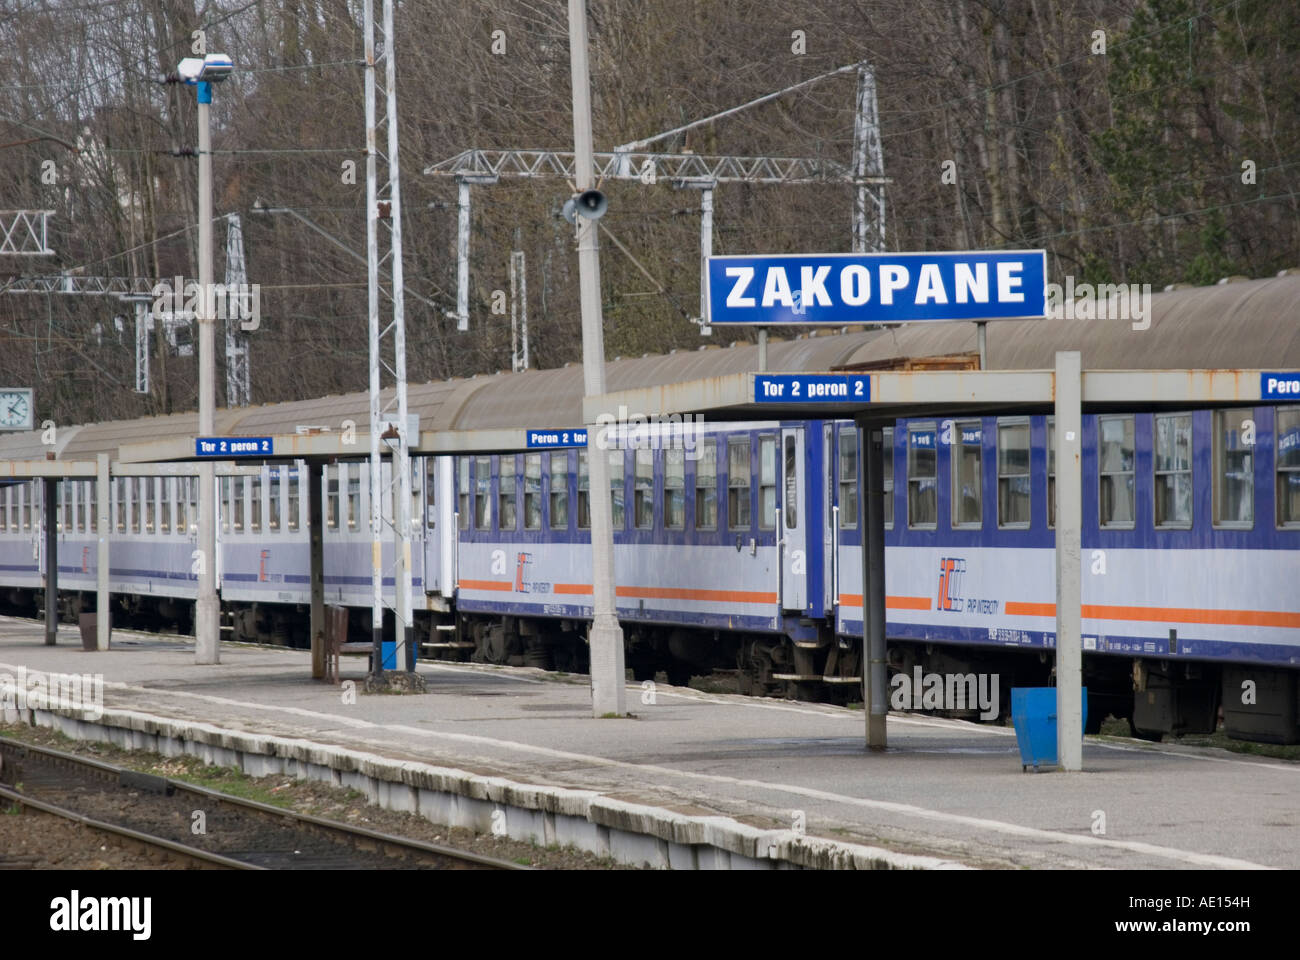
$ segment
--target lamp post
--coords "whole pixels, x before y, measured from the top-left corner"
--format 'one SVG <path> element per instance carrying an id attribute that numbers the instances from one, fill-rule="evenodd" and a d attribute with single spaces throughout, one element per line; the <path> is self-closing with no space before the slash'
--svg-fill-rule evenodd
<path id="1" fill-rule="evenodd" d="M 577 227 L 585 395 L 591 397 L 605 394 L 605 366 L 596 220 L 606 212 L 606 198 L 595 188 L 589 71 L 586 0 L 569 0 L 569 26 L 573 105 L 575 186 L 578 193 L 565 203 L 564 216 Z M 626 701 L 623 635 L 617 618 L 611 497 L 608 458 L 597 424 L 587 424 L 593 578 L 593 621 L 589 634 L 593 716 L 626 716 Z"/>
<path id="2" fill-rule="evenodd" d="M 199 332 L 199 436 L 212 436 L 215 431 L 215 396 L 213 258 L 210 111 L 213 83 L 226 79 L 233 70 L 233 63 L 227 55 L 212 53 L 200 58 L 184 58 L 178 66 L 175 80 L 196 87 L 198 110 L 198 206 L 199 250 L 198 274 L 200 293 L 198 312 Z M 215 474 L 212 462 L 203 462 L 199 468 L 199 578 L 195 617 L 195 663 L 215 664 L 220 662 L 220 605 L 216 590 L 216 529 Z"/>

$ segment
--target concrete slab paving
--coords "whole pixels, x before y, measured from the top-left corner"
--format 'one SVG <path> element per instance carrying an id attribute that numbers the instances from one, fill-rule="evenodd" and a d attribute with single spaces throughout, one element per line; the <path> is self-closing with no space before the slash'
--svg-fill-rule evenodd
<path id="1" fill-rule="evenodd" d="M 986 866 L 1073 868 L 1294 868 L 1300 865 L 1300 764 L 1241 756 L 1227 751 L 1086 739 L 1082 774 L 1023 773 L 1012 729 L 908 714 L 889 716 L 889 751 L 865 751 L 862 712 L 825 705 L 711 694 L 659 684 L 650 699 L 640 684 L 629 684 L 630 719 L 591 719 L 587 678 L 523 669 L 463 664 L 419 664 L 432 692 L 421 696 L 366 695 L 360 692 L 365 660 L 344 658 L 342 677 L 357 681 L 356 692 L 311 680 L 308 652 L 224 645 L 221 665 L 196 666 L 191 642 L 117 630 L 110 652 L 82 652 L 75 627 L 61 628 L 59 646 L 45 647 L 38 622 L 0 617 L 0 674 L 26 670 L 103 675 L 104 705 L 247 732 L 293 737 L 529 783 L 583 789 L 692 814 L 722 814 L 760 827 L 790 829 L 801 821 L 807 833 Z"/>

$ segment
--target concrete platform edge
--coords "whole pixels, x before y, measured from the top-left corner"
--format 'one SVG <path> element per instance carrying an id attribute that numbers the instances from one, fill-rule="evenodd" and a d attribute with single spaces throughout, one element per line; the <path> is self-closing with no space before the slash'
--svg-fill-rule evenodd
<path id="1" fill-rule="evenodd" d="M 95 720 L 84 719 L 81 710 L 3 709 L 4 721 L 58 730 L 70 738 L 173 756 L 190 755 L 216 766 L 234 766 L 250 776 L 288 775 L 319 780 L 359 790 L 372 802 L 387 809 L 416 813 L 439 825 L 507 835 L 525 842 L 568 845 L 627 864 L 667 869 L 969 869 L 960 862 L 784 831 L 756 828 L 722 816 L 691 816 L 658 807 L 620 800 L 592 791 L 528 784 L 415 761 L 404 761 L 308 740 L 229 730 L 210 724 L 121 709 L 106 709 Z"/>

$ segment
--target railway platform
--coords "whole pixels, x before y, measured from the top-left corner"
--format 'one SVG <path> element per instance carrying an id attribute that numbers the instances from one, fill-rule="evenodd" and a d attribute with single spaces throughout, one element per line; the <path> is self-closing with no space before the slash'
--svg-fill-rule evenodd
<path id="1" fill-rule="evenodd" d="M 1300 860 L 1300 764 L 1221 751 L 1088 737 L 1084 773 L 1022 773 L 1013 729 L 910 714 L 889 715 L 889 751 L 869 754 L 863 747 L 861 710 L 719 694 L 658 684 L 652 692 L 629 682 L 630 719 L 591 719 L 588 679 L 521 668 L 421 662 L 430 692 L 421 696 L 367 695 L 361 691 L 365 660 L 345 657 L 341 674 L 356 690 L 309 680 L 309 651 L 226 645 L 219 665 L 196 666 L 191 641 L 116 630 L 110 652 L 82 652 L 75 627 L 61 627 L 58 646 L 44 646 L 41 623 L 0 617 L 0 677 L 40 673 L 99 675 L 103 681 L 101 724 L 131 719 L 137 747 L 164 742 L 166 730 L 202 731 L 219 763 L 245 741 L 292 743 L 313 763 L 345 751 L 368 759 L 370 772 L 381 760 L 404 772 L 409 789 L 379 793 L 390 805 L 440 803 L 410 771 L 436 768 L 476 778 L 495 796 L 548 795 L 533 806 L 553 811 L 594 796 L 647 820 L 655 810 L 679 824 L 736 822 L 755 836 L 799 836 L 887 851 L 887 865 L 1066 868 L 1297 868 Z M 312 765 L 305 758 L 298 768 L 276 759 L 267 773 L 302 772 Z M 671 837 L 659 844 L 664 866 L 675 864 Z M 493 814 L 485 793 L 478 801 L 485 826 Z"/>

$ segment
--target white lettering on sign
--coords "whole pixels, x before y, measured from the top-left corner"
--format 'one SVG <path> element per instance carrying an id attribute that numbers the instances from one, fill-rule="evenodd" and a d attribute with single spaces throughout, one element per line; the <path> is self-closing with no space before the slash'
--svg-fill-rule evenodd
<path id="1" fill-rule="evenodd" d="M 960 263 L 955 264 L 954 271 L 956 286 L 956 303 L 965 303 L 972 301 L 978 303 L 988 303 L 988 275 L 987 264 L 983 263 L 974 264 L 974 271 L 971 264 Z"/>
<path id="2" fill-rule="evenodd" d="M 1267 379 L 1265 393 L 1269 395 L 1284 395 L 1289 394 L 1300 395 L 1300 378 L 1290 379 L 1284 379 L 1270 375 Z"/>
<path id="3" fill-rule="evenodd" d="M 940 304 L 948 304 L 948 298 L 943 286 L 938 266 L 934 264 L 924 264 L 920 271 L 915 299 L 915 304 L 921 304 L 933 301 Z"/>
<path id="4" fill-rule="evenodd" d="M 841 273 L 840 292 L 842 301 L 848 306 L 859 306 L 868 302 L 871 296 L 871 286 L 870 273 L 864 265 L 854 264 L 845 268 Z"/>
<path id="5" fill-rule="evenodd" d="M 778 304 L 793 308 L 795 305 L 784 267 L 775 267 L 768 269 L 762 297 L 762 307 L 770 307 Z"/>
<path id="6" fill-rule="evenodd" d="M 1000 302 L 1023 302 L 1024 298 L 1023 292 L 1013 293 L 1013 289 L 1019 289 L 1022 285 L 1022 278 L 1018 275 L 1022 269 L 1022 264 L 1009 262 L 998 262 L 997 267 L 998 289 L 998 298 Z"/>
<path id="7" fill-rule="evenodd" d="M 824 284 L 832 269 L 828 264 L 815 268 L 805 266 L 801 268 L 801 306 L 806 307 L 810 304 L 829 307 L 833 304 Z"/>
<path id="8" fill-rule="evenodd" d="M 728 267 L 725 272 L 727 276 L 739 278 L 727 297 L 726 304 L 729 308 L 752 307 L 756 305 L 754 297 L 744 297 L 743 295 L 753 278 L 754 267 Z"/>
<path id="9" fill-rule="evenodd" d="M 893 305 L 893 292 L 907 288 L 910 278 L 909 272 L 903 265 L 882 265 L 880 272 L 880 303 L 887 305 Z"/>

